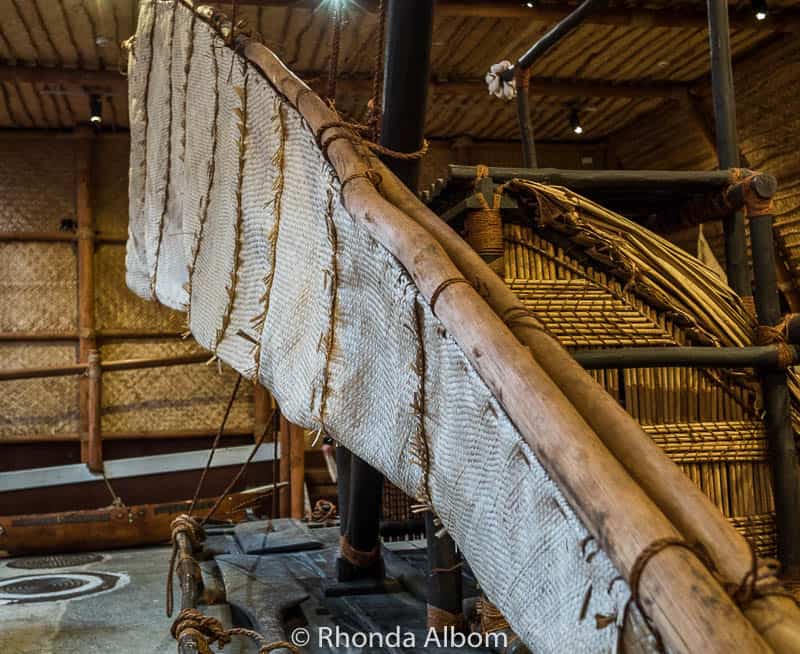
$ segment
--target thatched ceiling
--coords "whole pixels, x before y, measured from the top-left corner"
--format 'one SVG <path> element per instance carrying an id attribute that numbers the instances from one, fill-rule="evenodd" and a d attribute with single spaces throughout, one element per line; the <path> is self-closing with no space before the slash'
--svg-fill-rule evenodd
<path id="1" fill-rule="evenodd" d="M 579 107 L 585 129 L 584 139 L 601 139 L 668 101 L 678 105 L 693 84 L 703 84 L 708 74 L 708 40 L 704 22 L 704 1 L 611 2 L 550 52 L 534 69 L 533 124 L 539 139 L 562 140 L 573 138 L 568 122 L 569 107 Z M 119 42 L 133 32 L 137 0 L 0 0 L 0 127 L 62 127 L 88 121 L 87 89 L 106 94 L 106 120 L 120 127 L 128 124 L 124 82 L 114 77 L 122 62 Z M 505 58 L 514 59 L 551 25 L 571 3 L 537 0 L 531 10 L 521 2 L 506 0 L 495 2 L 439 0 L 433 40 L 433 75 L 427 130 L 429 137 L 469 136 L 486 139 L 512 139 L 517 137 L 514 106 L 488 97 L 481 81 L 489 65 Z M 308 0 L 239 0 L 238 15 L 301 75 L 310 80 L 324 78 L 331 27 L 329 9 Z M 375 6 L 375 0 L 352 0 L 343 32 L 338 105 L 343 112 L 359 119 L 369 98 L 377 31 L 376 15 L 357 6 Z M 775 38 L 777 32 L 800 30 L 800 0 L 770 0 L 774 16 L 760 24 L 753 19 L 747 0 L 732 2 L 734 57 L 746 58 Z M 230 13 L 230 3 L 213 3 Z M 85 76 L 78 71 L 100 71 Z"/>

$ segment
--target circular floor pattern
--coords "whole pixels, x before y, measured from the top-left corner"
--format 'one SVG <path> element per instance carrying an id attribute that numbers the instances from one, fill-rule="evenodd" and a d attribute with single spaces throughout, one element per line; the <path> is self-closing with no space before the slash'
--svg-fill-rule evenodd
<path id="1" fill-rule="evenodd" d="M 104 557 L 100 554 L 88 553 L 76 553 L 68 554 L 25 557 L 12 560 L 7 563 L 7 567 L 29 570 L 74 567 L 103 561 Z"/>
<path id="2" fill-rule="evenodd" d="M 99 572 L 67 572 L 63 573 L 20 575 L 0 580 L 0 604 L 19 603 L 31 603 L 63 600 L 77 598 L 113 589 L 120 580 L 120 576 Z"/>

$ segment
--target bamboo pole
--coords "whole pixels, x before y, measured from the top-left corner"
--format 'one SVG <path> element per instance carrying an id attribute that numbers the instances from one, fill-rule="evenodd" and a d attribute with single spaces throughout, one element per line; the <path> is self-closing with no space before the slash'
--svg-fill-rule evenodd
<path id="1" fill-rule="evenodd" d="M 145 431 L 107 431 L 102 434 L 102 441 L 149 440 L 171 440 L 212 438 L 217 434 L 216 430 L 167 430 Z M 52 434 L 8 435 L 2 437 L 2 444 L 24 444 L 66 442 L 80 442 L 81 434 L 74 432 L 57 432 Z M 252 435 L 251 430 L 237 430 L 233 429 L 223 431 L 222 438 L 239 438 Z"/>
<path id="2" fill-rule="evenodd" d="M 109 372 L 164 367 L 176 365 L 187 365 L 207 362 L 209 357 L 207 352 L 181 356 L 129 359 L 99 363 L 102 372 Z M 84 374 L 89 368 L 88 362 L 80 362 L 80 363 L 62 366 L 14 369 L 0 370 L 0 381 L 6 381 L 37 378 L 67 376 Z"/>
<path id="3" fill-rule="evenodd" d="M 0 332 L 0 342 L 63 342 L 78 341 L 80 337 L 79 332 L 75 331 L 6 331 Z M 156 339 L 178 338 L 182 337 L 182 332 L 175 330 L 122 329 L 95 330 L 95 336 L 97 340 L 105 340 L 118 339 L 123 340 Z"/>
<path id="4" fill-rule="evenodd" d="M 92 132 L 87 129 L 81 131 L 84 138 L 76 141 L 76 209 L 78 229 L 77 235 L 78 321 L 79 340 L 78 349 L 78 362 L 84 364 L 88 362 L 89 353 L 97 348 L 95 336 L 94 277 L 94 225 L 91 206 L 90 191 Z M 81 461 L 89 463 L 88 435 L 90 427 L 89 406 L 89 379 L 85 377 L 79 381 L 79 408 L 81 433 L 86 434 L 86 439 L 81 441 Z M 91 465 L 98 465 L 95 460 Z"/>
<path id="5" fill-rule="evenodd" d="M 78 233 L 72 232 L 50 231 L 20 231 L 0 232 L 0 242 L 33 242 L 70 243 L 79 242 L 83 237 L 80 232 L 80 223 Z M 107 244 L 125 245 L 127 241 L 127 237 L 101 234 L 94 234 L 93 238 L 96 243 Z M 82 145 L 82 140 L 77 142 Z"/>
<path id="6" fill-rule="evenodd" d="M 340 179 L 352 180 L 343 190 L 344 203 L 350 214 L 407 269 L 423 297 L 429 301 L 437 293 L 436 313 L 560 488 L 568 502 L 622 574 L 628 580 L 644 549 L 664 538 L 679 538 L 679 533 L 623 469 L 547 375 L 470 284 L 447 282 L 464 278 L 431 233 L 397 207 L 383 199 L 364 176 L 364 161 L 347 139 L 330 140 L 329 157 Z M 691 552 L 677 548 L 668 548 L 651 557 L 640 578 L 638 591 L 655 625 L 671 650 L 689 652 L 770 651 L 768 646 L 748 623 L 716 580 Z M 307 88 L 269 50 L 251 41 L 239 44 L 250 61 L 256 64 L 287 98 L 296 98 Z M 304 92 L 300 98 L 301 112 L 313 131 L 339 118 L 317 96 Z M 580 372 L 579 388 L 586 386 L 586 373 L 573 362 Z M 484 275 L 487 269 L 480 264 L 471 269 Z M 393 179 L 387 168 L 380 166 L 382 176 Z M 600 396 L 617 404 L 604 392 Z M 408 190 L 414 205 L 419 201 Z M 501 287 L 503 281 L 490 272 Z"/>
<path id="7" fill-rule="evenodd" d="M 87 466 L 94 472 L 101 472 L 103 467 L 102 437 L 101 424 L 102 387 L 100 360 L 100 353 L 96 350 L 91 350 L 88 357 L 88 375 L 87 416 Z"/>
<path id="8" fill-rule="evenodd" d="M 697 478 L 688 483 L 685 475 L 643 431 L 637 421 L 595 383 L 561 345 L 546 333 L 532 316 L 514 319 L 512 327 L 515 336 L 529 351 L 628 472 L 688 541 L 700 543 L 705 547 L 718 570 L 728 582 L 739 584 L 751 570 L 751 547 L 700 489 Z M 473 284 L 482 289 L 482 295 L 500 317 L 524 310 L 518 299 L 504 283 L 484 268 L 480 259 L 458 235 L 418 200 L 414 194 L 396 181 L 376 159 L 371 162 L 383 177 L 381 189 L 389 200 L 432 234 Z M 744 611 L 762 635 L 777 652 L 792 652 L 800 649 L 800 611 L 791 599 L 774 596 L 755 599 Z M 707 400 L 702 384 L 697 395 L 700 399 L 700 419 L 709 420 L 703 409 Z M 634 370 L 633 393 L 641 406 L 642 387 L 634 381 L 642 370 Z"/>

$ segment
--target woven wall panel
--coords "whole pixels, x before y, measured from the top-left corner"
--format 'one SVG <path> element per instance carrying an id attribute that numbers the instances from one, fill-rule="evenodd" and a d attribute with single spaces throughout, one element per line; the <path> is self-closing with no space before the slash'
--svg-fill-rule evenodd
<path id="1" fill-rule="evenodd" d="M 99 329 L 128 328 L 143 328 L 181 331 L 186 328 L 186 319 L 183 313 L 171 310 L 156 303 L 144 301 L 130 292 L 125 283 L 125 246 L 109 244 L 97 246 L 95 257 L 95 270 L 96 324 Z"/>
<path id="2" fill-rule="evenodd" d="M 0 244 L 0 293 L 3 309 L 0 313 L 0 330 L 6 331 L 21 330 L 42 330 L 57 331 L 74 330 L 77 326 L 77 280 L 75 247 L 68 243 L 32 243 L 8 242 Z"/>
<path id="3" fill-rule="evenodd" d="M 98 232 L 118 236 L 127 235 L 128 213 L 128 195 L 129 141 L 118 137 L 98 138 L 93 144 L 92 155 L 95 164 L 92 169 L 91 191 L 93 210 L 93 218 Z"/>
<path id="4" fill-rule="evenodd" d="M 102 431 L 147 431 L 201 429 L 217 429 L 237 376 L 226 367 L 220 375 L 217 365 L 200 364 L 103 373 L 103 400 Z M 163 339 L 146 342 L 109 343 L 101 348 L 101 356 L 103 360 L 176 356 L 204 351 L 192 340 Z M 227 425 L 228 428 L 248 429 L 253 426 L 252 405 L 252 385 L 244 383 L 241 388 Z"/>
<path id="5" fill-rule="evenodd" d="M 78 431 L 78 376 L 36 379 L 2 382 L 3 400 L 0 409 L 0 444 L 6 436 L 31 436 Z M 73 364 L 76 359 L 76 347 L 60 344 L 0 344 L 0 360 L 3 368 L 19 368 Z"/>
<path id="6" fill-rule="evenodd" d="M 74 142 L 67 140 L 50 139 L 44 140 L 0 139 L 0 184 L 3 200 L 0 204 L 0 231 L 38 231 L 57 230 L 63 218 L 74 218 L 74 195 L 75 191 L 74 160 Z"/>

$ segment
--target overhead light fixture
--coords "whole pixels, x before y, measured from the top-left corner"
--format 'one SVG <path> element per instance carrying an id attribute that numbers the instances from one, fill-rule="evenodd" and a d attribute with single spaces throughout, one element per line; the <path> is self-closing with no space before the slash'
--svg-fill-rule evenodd
<path id="1" fill-rule="evenodd" d="M 102 122 L 102 101 L 99 95 L 92 94 L 90 97 L 90 122 L 94 125 L 99 126 Z"/>
<path id="2" fill-rule="evenodd" d="M 572 109 L 570 113 L 570 124 L 573 132 L 577 135 L 583 134 L 584 130 L 580 122 L 579 113 L 577 109 Z"/>
<path id="3" fill-rule="evenodd" d="M 755 16 L 758 21 L 762 21 L 766 19 L 768 15 L 768 8 L 766 0 L 751 0 L 751 5 L 754 12 Z"/>
<path id="4" fill-rule="evenodd" d="M 523 4 L 528 8 L 534 8 L 534 2 L 532 1 L 528 1 Z"/>

